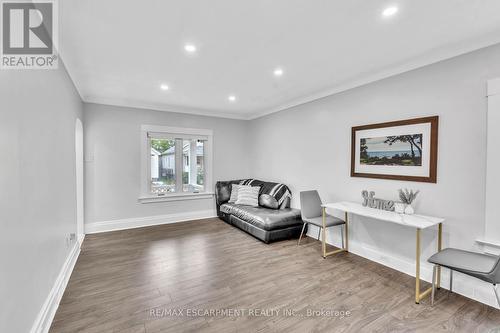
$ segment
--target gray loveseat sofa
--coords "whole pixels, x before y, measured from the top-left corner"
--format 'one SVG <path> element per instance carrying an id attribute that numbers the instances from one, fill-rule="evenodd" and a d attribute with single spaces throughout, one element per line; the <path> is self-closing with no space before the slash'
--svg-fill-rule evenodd
<path id="1" fill-rule="evenodd" d="M 243 230 L 253 236 L 267 243 L 284 239 L 297 238 L 300 234 L 303 224 L 301 217 L 300 210 L 296 209 L 290 208 L 290 198 L 286 197 L 281 204 L 274 209 L 261 206 L 255 207 L 233 204 L 228 202 L 231 194 L 232 184 L 241 184 L 249 180 L 234 180 L 230 181 L 221 181 L 217 182 L 215 191 L 217 214 L 221 219 L 230 224 Z M 261 186 L 261 191 L 259 201 L 262 204 L 263 192 L 264 188 L 269 188 L 280 184 L 255 180 L 251 180 L 253 186 Z"/>

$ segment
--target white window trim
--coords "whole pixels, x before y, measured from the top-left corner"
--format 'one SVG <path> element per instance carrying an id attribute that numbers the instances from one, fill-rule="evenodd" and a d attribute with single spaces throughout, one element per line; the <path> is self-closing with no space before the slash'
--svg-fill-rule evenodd
<path id="1" fill-rule="evenodd" d="M 149 203 L 171 201 L 203 199 L 208 199 L 212 198 L 214 194 L 213 190 L 213 174 L 213 131 L 209 129 L 200 129 L 164 126 L 150 125 L 141 125 L 141 181 L 140 192 L 138 201 L 142 203 Z M 205 191 L 197 193 L 173 193 L 169 194 L 155 195 L 150 192 L 150 155 L 148 137 L 148 132 L 191 135 L 207 136 L 208 138 L 204 148 L 205 176 Z"/>

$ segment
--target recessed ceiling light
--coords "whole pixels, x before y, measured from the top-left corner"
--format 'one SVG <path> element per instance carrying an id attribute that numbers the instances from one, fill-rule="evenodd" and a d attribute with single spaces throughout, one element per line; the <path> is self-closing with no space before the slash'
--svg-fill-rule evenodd
<path id="1" fill-rule="evenodd" d="M 282 68 L 276 68 L 273 72 L 274 76 L 278 77 L 282 76 L 284 72 Z"/>
<path id="2" fill-rule="evenodd" d="M 162 84 L 161 83 L 160 88 L 165 91 L 169 90 L 169 86 L 166 84 Z"/>
<path id="3" fill-rule="evenodd" d="M 193 44 L 186 44 L 184 47 L 185 51 L 189 53 L 195 53 L 197 51 L 197 47 Z"/>
<path id="4" fill-rule="evenodd" d="M 390 6 L 392 7 L 387 7 L 382 13 L 383 16 L 385 17 L 389 17 L 395 15 L 398 11 L 398 7 L 394 6 Z"/>
<path id="5" fill-rule="evenodd" d="M 236 100 L 236 96 L 234 95 L 230 95 L 229 97 L 228 95 L 228 100 L 231 102 L 235 102 Z"/>

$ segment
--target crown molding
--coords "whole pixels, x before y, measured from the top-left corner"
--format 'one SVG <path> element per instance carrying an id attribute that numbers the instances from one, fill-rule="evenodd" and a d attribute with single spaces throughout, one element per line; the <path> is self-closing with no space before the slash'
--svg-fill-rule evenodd
<path id="1" fill-rule="evenodd" d="M 88 95 L 83 98 L 84 103 L 91 103 L 105 105 L 134 108 L 168 112 L 188 114 L 204 116 L 241 120 L 247 120 L 251 119 L 247 113 L 238 114 L 211 110 L 170 105 L 166 104 L 152 103 L 141 101 L 137 101 L 125 98 L 109 98 L 101 96 L 90 96 Z"/>
<path id="2" fill-rule="evenodd" d="M 421 56 L 416 57 L 411 60 L 398 65 L 353 79 L 332 87 L 312 94 L 297 98 L 273 108 L 260 111 L 250 114 L 249 120 L 255 119 L 278 112 L 282 111 L 336 94 L 371 83 L 427 66 L 485 48 L 500 43 L 500 33 L 489 34 L 482 38 L 471 41 L 467 43 L 459 43 L 437 49 L 432 50 Z"/>

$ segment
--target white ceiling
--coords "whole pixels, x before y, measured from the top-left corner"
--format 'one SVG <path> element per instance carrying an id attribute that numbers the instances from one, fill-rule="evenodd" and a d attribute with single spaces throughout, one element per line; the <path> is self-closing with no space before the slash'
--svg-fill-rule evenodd
<path id="1" fill-rule="evenodd" d="M 90 102 L 247 119 L 273 112 L 489 45 L 500 42 L 500 1 L 496 0 L 274 0 L 213 0 L 209 1 L 123 0 L 65 0 L 59 2 L 61 15 L 60 40 L 61 55 L 83 99 Z M 383 18 L 381 12 L 390 5 L 398 6 L 399 12 L 391 18 Z M 199 48 L 195 56 L 186 55 L 184 43 L 193 43 Z M 279 66 L 285 70 L 281 78 L 273 77 L 273 69 Z M 170 91 L 161 91 L 160 83 L 169 84 Z M 228 102 L 229 94 L 237 95 L 237 102 Z"/>

